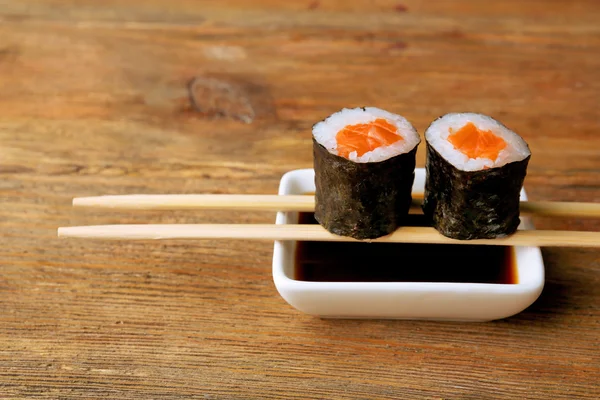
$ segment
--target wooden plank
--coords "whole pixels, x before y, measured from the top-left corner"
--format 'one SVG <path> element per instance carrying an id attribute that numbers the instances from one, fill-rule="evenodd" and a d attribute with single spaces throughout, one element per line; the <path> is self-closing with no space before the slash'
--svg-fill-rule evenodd
<path id="1" fill-rule="evenodd" d="M 543 249 L 547 281 L 540 299 L 521 314 L 502 321 L 478 324 L 413 321 L 361 321 L 323 320 L 296 312 L 277 294 L 270 273 L 272 244 L 252 241 L 188 241 L 173 243 L 66 241 L 55 237 L 57 226 L 121 223 L 273 223 L 272 212 L 84 212 L 70 208 L 72 197 L 132 193 L 275 193 L 281 175 L 292 168 L 312 168 L 311 125 L 341 107 L 371 104 L 406 115 L 422 133 L 432 119 L 448 111 L 471 110 L 494 115 L 526 138 L 533 152 L 525 186 L 532 200 L 599 201 L 600 130 L 600 3 L 596 1 L 312 1 L 126 1 L 26 0 L 0 3 L 0 232 L 3 242 L 0 265 L 0 398 L 244 399 L 253 398 L 396 398 L 593 399 L 600 397 L 600 254 L 597 249 Z M 541 218 L 534 221 L 539 229 L 600 230 L 598 220 Z M 418 166 L 424 166 L 424 148 L 418 149 Z M 224 99 L 217 108 L 207 107 L 217 98 Z"/>

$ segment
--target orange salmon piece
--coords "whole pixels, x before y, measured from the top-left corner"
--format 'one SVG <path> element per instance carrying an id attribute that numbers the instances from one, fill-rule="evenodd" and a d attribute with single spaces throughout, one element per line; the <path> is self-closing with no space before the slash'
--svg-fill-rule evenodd
<path id="1" fill-rule="evenodd" d="M 448 137 L 448 141 L 458 150 L 470 158 L 487 158 L 493 161 L 497 159 L 499 152 L 507 146 L 505 140 L 489 131 L 479 130 L 471 121 L 456 132 L 452 132 Z"/>
<path id="2" fill-rule="evenodd" d="M 338 132 L 336 136 L 338 155 L 348 158 L 351 152 L 356 151 L 358 157 L 381 146 L 388 146 L 404 138 L 396 134 L 397 128 L 384 119 L 380 118 L 368 123 L 362 124 L 348 125 Z"/>

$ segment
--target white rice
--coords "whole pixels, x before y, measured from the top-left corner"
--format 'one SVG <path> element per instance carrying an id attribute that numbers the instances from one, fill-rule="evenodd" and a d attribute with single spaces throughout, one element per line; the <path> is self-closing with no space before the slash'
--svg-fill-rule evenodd
<path id="1" fill-rule="evenodd" d="M 388 146 L 381 146 L 358 157 L 356 151 L 351 152 L 348 158 L 352 161 L 359 163 L 380 162 L 397 155 L 409 152 L 420 143 L 420 138 L 417 132 L 410 122 L 403 117 L 375 107 L 364 107 L 366 108 L 343 109 L 333 114 L 323 121 L 314 125 L 313 130 L 313 135 L 316 141 L 327 149 L 332 154 L 338 155 L 336 136 L 338 132 L 342 130 L 349 125 L 368 123 L 381 118 L 397 128 L 396 134 L 403 138 L 403 140 L 399 140 Z"/>
<path id="2" fill-rule="evenodd" d="M 459 170 L 468 171 L 482 170 L 485 166 L 489 168 L 500 167 L 510 162 L 521 161 L 530 155 L 530 151 L 528 146 L 522 138 L 499 122 L 488 116 L 475 113 L 451 113 L 443 116 L 434 121 L 427 129 L 425 133 L 426 141 L 445 159 Z M 496 160 L 492 160 L 488 158 L 471 158 L 459 151 L 447 140 L 451 130 L 455 132 L 459 130 L 471 121 L 479 130 L 489 131 L 505 140 L 507 146 L 500 151 Z"/>

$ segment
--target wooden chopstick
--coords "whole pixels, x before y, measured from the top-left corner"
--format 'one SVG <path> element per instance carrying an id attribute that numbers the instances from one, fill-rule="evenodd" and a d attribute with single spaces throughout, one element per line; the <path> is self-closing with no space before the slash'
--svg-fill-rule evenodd
<path id="1" fill-rule="evenodd" d="M 185 194 L 163 195 L 140 195 L 123 195 L 73 198 L 73 207 L 124 209 L 155 210 L 225 210 L 229 209 L 262 211 L 314 211 L 315 205 L 314 196 L 310 195 L 253 195 L 209 194 Z"/>
<path id="2" fill-rule="evenodd" d="M 127 195 L 84 197 L 73 199 L 73 206 L 78 207 L 99 208 L 151 210 L 226 210 L 277 211 L 314 211 L 315 203 L 313 195 L 242 195 L 220 194 L 175 194 L 173 195 Z M 538 202 L 523 201 L 520 205 L 521 212 L 525 215 L 531 215 L 561 217 L 577 217 L 600 218 L 600 203 L 536 201 Z M 412 212 L 420 210 L 423 194 L 413 194 Z"/>
<path id="3" fill-rule="evenodd" d="M 97 226 L 63 227 L 58 229 L 58 237 L 121 240 L 172 239 L 228 239 L 326 241 L 358 241 L 351 238 L 332 234 L 319 225 L 288 224 L 171 224 L 155 225 L 103 225 Z M 408 243 L 455 244 L 562 247 L 600 247 L 600 232 L 576 231 L 522 230 L 504 238 L 467 240 L 450 239 L 438 233 L 433 227 L 401 227 L 390 235 L 366 241 L 376 243 Z"/>

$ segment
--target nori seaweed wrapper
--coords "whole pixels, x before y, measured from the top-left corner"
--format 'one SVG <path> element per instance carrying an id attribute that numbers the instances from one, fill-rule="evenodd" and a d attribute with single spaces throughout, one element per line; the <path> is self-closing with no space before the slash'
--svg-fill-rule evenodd
<path id="1" fill-rule="evenodd" d="M 520 161 L 508 163 L 500 167 L 471 171 L 462 171 L 451 164 L 427 142 L 426 175 L 423 210 L 433 226 L 443 235 L 451 238 L 464 240 L 477 239 L 489 239 L 506 236 L 515 232 L 520 222 L 520 192 L 525 178 L 530 155 Z"/>
<path id="2" fill-rule="evenodd" d="M 417 146 L 407 153 L 403 153 L 379 162 L 358 163 L 331 153 L 313 138 L 313 144 L 315 179 L 315 219 L 325 228 L 332 233 L 359 239 L 374 239 L 394 232 L 406 220 L 412 199 L 411 191 L 414 179 Z"/>

